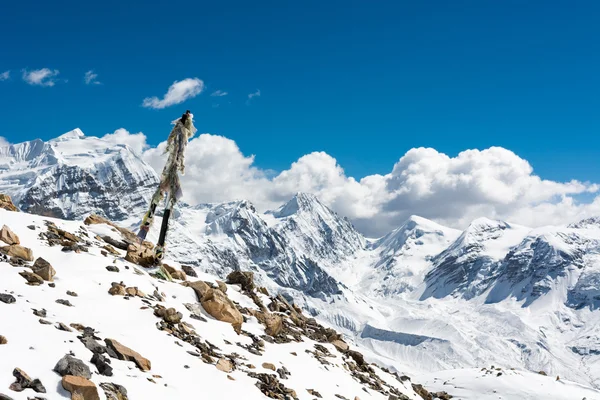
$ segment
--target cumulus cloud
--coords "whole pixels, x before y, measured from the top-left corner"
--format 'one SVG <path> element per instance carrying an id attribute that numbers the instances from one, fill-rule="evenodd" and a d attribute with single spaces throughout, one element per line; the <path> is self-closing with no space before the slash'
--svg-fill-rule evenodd
<path id="1" fill-rule="evenodd" d="M 86 72 L 84 76 L 84 80 L 87 85 L 91 85 L 91 84 L 95 85 L 100 84 L 102 83 L 97 80 L 98 76 L 93 70 L 90 70 Z"/>
<path id="2" fill-rule="evenodd" d="M 229 93 L 221 90 L 216 90 L 210 95 L 213 97 L 221 97 L 229 95 L 227 94 Z"/>
<path id="3" fill-rule="evenodd" d="M 59 74 L 59 70 L 53 70 L 46 68 L 41 69 L 29 71 L 25 69 L 22 76 L 23 80 L 29 84 L 34 85 L 50 87 L 54 86 L 56 82 L 56 78 Z"/>
<path id="4" fill-rule="evenodd" d="M 169 88 L 163 99 L 159 99 L 157 96 L 145 98 L 142 105 L 147 108 L 162 109 L 174 105 L 179 104 L 200 94 L 204 88 L 204 82 L 197 78 L 188 78 L 183 80 L 174 82 Z"/>
<path id="5" fill-rule="evenodd" d="M 101 138 L 113 144 L 123 144 L 127 145 L 135 152 L 141 155 L 148 147 L 145 134 L 141 132 L 136 133 L 132 134 L 127 130 L 123 128 L 119 128 L 112 133 L 107 134 Z"/>
<path id="6" fill-rule="evenodd" d="M 10 144 L 4 137 L 0 137 L 0 147 L 5 147 L 10 145 Z"/>
<path id="7" fill-rule="evenodd" d="M 9 79 L 10 77 L 10 70 L 8 70 L 0 74 L 0 81 L 4 81 Z"/>
<path id="8" fill-rule="evenodd" d="M 321 151 L 304 155 L 283 171 L 275 172 L 257 168 L 254 155 L 244 155 L 234 141 L 222 136 L 203 134 L 190 140 L 186 153 L 186 175 L 182 177 L 185 201 L 191 204 L 249 199 L 262 211 L 276 208 L 300 191 L 314 193 L 326 204 L 339 213 L 350 218 L 359 230 L 371 237 L 380 236 L 399 226 L 411 215 L 418 215 L 455 228 L 463 228 L 474 219 L 482 216 L 510 221 L 533 227 L 551 224 L 565 224 L 600 213 L 599 185 L 575 180 L 561 182 L 544 179 L 536 175 L 528 162 L 509 150 L 497 147 L 481 150 L 465 150 L 453 158 L 430 148 L 414 148 L 403 155 L 387 174 L 366 176 L 359 180 L 348 176 L 335 158 Z M 139 151 L 144 150 L 143 157 L 157 172 L 161 172 L 167 157 L 164 153 L 165 141 L 156 147 L 147 148 L 144 134 L 129 134 L 124 128 L 104 137 L 120 143 L 127 143 Z M 586 202 L 576 201 L 582 195 L 591 199 Z"/>

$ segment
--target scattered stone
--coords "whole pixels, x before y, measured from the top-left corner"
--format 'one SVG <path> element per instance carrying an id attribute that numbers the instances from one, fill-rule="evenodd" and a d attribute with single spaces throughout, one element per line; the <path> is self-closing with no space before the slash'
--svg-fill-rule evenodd
<path id="1" fill-rule="evenodd" d="M 0 240 L 4 242 L 9 245 L 20 244 L 20 242 L 19 238 L 8 226 L 4 225 L 3 226 L 0 231 Z"/>
<path id="2" fill-rule="evenodd" d="M 52 288 L 55 288 L 56 284 L 55 286 L 55 283 L 51 282 L 47 284 L 49 285 L 48 286 Z"/>
<path id="3" fill-rule="evenodd" d="M 62 384 L 63 388 L 71 393 L 71 400 L 100 400 L 96 385 L 89 380 L 83 377 L 77 376 L 67 375 L 62 377 Z"/>
<path id="4" fill-rule="evenodd" d="M 163 318 L 166 323 L 176 324 L 182 321 L 183 315 L 179 312 L 178 312 L 173 308 L 166 308 L 158 305 L 155 309 L 154 314 L 159 317 Z"/>
<path id="5" fill-rule="evenodd" d="M 34 261 L 32 250 L 27 248 L 20 245 L 14 244 L 12 245 L 0 247 L 0 252 L 5 254 L 10 257 L 13 257 L 21 259 L 25 261 Z"/>
<path id="6" fill-rule="evenodd" d="M 232 325 L 241 327 L 243 320 L 243 316 L 232 301 L 224 293 L 219 290 L 208 288 L 204 295 L 199 299 L 202 306 L 206 312 L 219 321 L 231 323 Z M 200 292 L 195 288 L 197 296 Z"/>
<path id="7" fill-rule="evenodd" d="M 332 343 L 339 351 L 343 353 L 349 350 L 349 348 L 348 344 L 341 340 L 334 340 Z"/>
<path id="8" fill-rule="evenodd" d="M 436 398 L 440 400 L 449 400 L 453 398 L 453 396 L 444 391 L 440 391 L 442 392 L 437 392 L 433 394 L 434 396 L 434 398 Z"/>
<path id="9" fill-rule="evenodd" d="M 235 377 L 234 379 L 231 375 L 227 375 L 227 378 L 232 381 L 235 381 Z"/>
<path id="10" fill-rule="evenodd" d="M 82 377 L 87 379 L 91 379 L 91 372 L 89 368 L 83 361 L 76 358 L 70 355 L 66 355 L 61 359 L 60 359 L 53 370 L 61 376 L 70 375 L 78 377 Z"/>
<path id="11" fill-rule="evenodd" d="M 70 303 L 70 301 L 69 300 L 59 299 L 55 301 L 57 302 L 56 303 L 60 304 L 70 307 L 74 306 Z"/>
<path id="12" fill-rule="evenodd" d="M 101 248 L 104 249 L 106 253 L 109 253 L 115 256 L 120 256 L 120 254 L 114 247 L 109 244 L 106 245 Z"/>
<path id="13" fill-rule="evenodd" d="M 547 373 L 544 371 L 540 371 L 538 372 L 540 375 L 547 376 Z"/>
<path id="14" fill-rule="evenodd" d="M 24 371 L 19 368 L 15 368 L 13 371 L 13 376 L 17 379 L 14 383 L 10 385 L 9 389 L 16 392 L 20 392 L 26 389 L 31 389 L 38 393 L 47 393 L 45 388 L 39 379 L 31 379 Z"/>
<path id="15" fill-rule="evenodd" d="M 0 336 L 0 345 L 4 345 L 8 343 L 8 341 L 6 337 L 1 335 Z"/>
<path id="16" fill-rule="evenodd" d="M 249 372 L 247 375 L 258 380 L 256 386 L 260 389 L 263 394 L 270 398 L 281 399 L 288 399 L 291 397 L 295 399 L 298 397 L 296 393 L 293 389 L 287 388 L 282 384 L 279 381 L 275 375 L 263 373 L 259 373 Z"/>
<path id="17" fill-rule="evenodd" d="M 322 398 L 322 395 L 318 392 L 312 389 L 306 389 L 309 394 L 318 398 Z"/>
<path id="18" fill-rule="evenodd" d="M 72 332 L 72 329 L 68 327 L 68 326 L 61 322 L 60 321 L 56 327 L 57 329 L 68 332 Z"/>
<path id="19" fill-rule="evenodd" d="M 107 348 L 96 341 L 96 340 L 93 336 L 89 336 L 84 334 L 83 336 L 79 337 L 80 341 L 83 343 L 86 348 L 96 354 L 100 354 L 105 353 L 107 352 Z"/>
<path id="20" fill-rule="evenodd" d="M 428 399 L 432 399 L 432 396 L 422 385 L 418 384 L 412 384 L 412 387 L 415 392 L 422 398 L 427 400 Z"/>
<path id="21" fill-rule="evenodd" d="M 231 361 L 227 359 L 223 358 L 220 358 L 216 365 L 216 368 L 221 371 L 228 373 L 232 371 L 233 369 L 233 365 Z"/>
<path id="22" fill-rule="evenodd" d="M 34 315 L 37 317 L 41 317 L 46 318 L 46 309 L 44 308 L 40 309 L 42 310 L 37 310 L 34 308 L 32 308 L 33 312 L 33 316 Z"/>
<path id="23" fill-rule="evenodd" d="M 110 365 L 110 359 L 96 352 L 95 352 L 90 361 L 91 363 L 95 365 L 98 371 L 101 375 L 110 376 L 114 375 L 112 374 L 113 369 Z"/>
<path id="24" fill-rule="evenodd" d="M 138 353 L 127 347 L 121 344 L 117 341 L 113 339 L 105 339 L 106 344 L 117 356 L 117 358 L 121 360 L 132 361 L 143 371 L 147 371 L 151 369 L 151 361 L 143 357 Z"/>
<path id="25" fill-rule="evenodd" d="M 36 229 L 35 225 L 28 225 L 27 228 L 31 229 L 29 230 L 34 230 Z"/>
<path id="26" fill-rule="evenodd" d="M 32 272 L 26 271 L 22 271 L 18 273 L 27 281 L 27 283 L 33 286 L 37 286 L 43 284 L 44 280 L 42 277 Z"/>
<path id="27" fill-rule="evenodd" d="M 18 208 L 14 205 L 9 195 L 4 194 L 0 194 L 0 208 L 10 211 L 12 211 L 19 212 Z"/>
<path id="28" fill-rule="evenodd" d="M 280 378 L 281 379 L 287 379 L 288 376 L 291 376 L 291 374 L 288 369 L 284 366 L 281 367 L 276 370 L 276 371 Z"/>
<path id="29" fill-rule="evenodd" d="M 16 301 L 15 297 L 9 294 L 0 294 L 0 301 L 7 304 L 15 303 Z"/>
<path id="30" fill-rule="evenodd" d="M 106 396 L 107 400 L 128 400 L 127 391 L 123 386 L 117 384 L 111 383 L 100 383 L 100 386 L 103 390 Z"/>
<path id="31" fill-rule="evenodd" d="M 125 289 L 126 289 L 125 285 L 121 281 L 120 283 L 112 282 L 111 287 L 108 292 L 112 295 L 115 296 L 115 295 L 124 296 L 127 294 Z"/>
<path id="32" fill-rule="evenodd" d="M 198 276 L 196 272 L 193 267 L 185 265 L 182 265 L 182 269 L 184 273 L 188 276 L 195 277 L 197 278 Z"/>
<path id="33" fill-rule="evenodd" d="M 254 288 L 254 279 L 253 272 L 232 271 L 227 277 L 227 284 L 240 284 L 243 290 L 250 292 L 252 292 Z"/>
<path id="34" fill-rule="evenodd" d="M 44 259 L 39 256 L 35 261 L 32 267 L 31 267 L 33 272 L 41 277 L 46 281 L 52 282 L 56 272 L 50 263 Z"/>
<path id="35" fill-rule="evenodd" d="M 73 297 L 78 297 L 78 294 L 75 292 L 71 291 L 67 291 L 66 294 Z"/>
<path id="36" fill-rule="evenodd" d="M 85 327 L 81 324 L 75 323 L 71 323 L 70 326 L 71 327 L 76 330 L 80 332 L 84 332 L 85 331 Z"/>
<path id="37" fill-rule="evenodd" d="M 262 366 L 263 368 L 268 369 L 274 371 L 276 371 L 276 368 L 274 364 L 270 363 L 263 363 Z"/>
<path id="38" fill-rule="evenodd" d="M 116 273 L 120 272 L 119 268 L 117 266 L 109 265 L 111 266 L 107 266 L 106 269 L 111 272 L 118 272 Z"/>
<path id="39" fill-rule="evenodd" d="M 142 298 L 146 296 L 143 292 L 136 287 L 127 287 L 125 290 L 126 294 L 133 297 L 137 296 L 138 297 L 142 297 Z"/>
<path id="40" fill-rule="evenodd" d="M 49 325 L 53 324 L 52 323 L 46 320 L 40 318 L 39 321 L 40 324 Z"/>

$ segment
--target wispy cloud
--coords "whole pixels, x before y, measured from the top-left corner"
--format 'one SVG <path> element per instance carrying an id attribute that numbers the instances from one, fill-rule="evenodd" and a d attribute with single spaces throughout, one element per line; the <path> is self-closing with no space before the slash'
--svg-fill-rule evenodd
<path id="1" fill-rule="evenodd" d="M 84 77 L 85 83 L 88 85 L 93 84 L 95 85 L 100 84 L 102 83 L 97 80 L 98 75 L 92 70 L 90 70 L 86 72 Z"/>
<path id="2" fill-rule="evenodd" d="M 0 81 L 4 81 L 9 79 L 10 77 L 10 70 L 9 70 L 0 74 Z"/>
<path id="3" fill-rule="evenodd" d="M 157 96 L 145 98 L 142 105 L 147 108 L 162 109 L 177 104 L 181 103 L 200 94 L 204 88 L 204 82 L 197 78 L 188 78 L 183 80 L 174 82 L 169 88 L 163 99 L 159 99 Z"/>
<path id="4" fill-rule="evenodd" d="M 24 81 L 31 85 L 45 86 L 50 87 L 54 86 L 56 82 L 56 78 L 59 74 L 59 70 L 53 70 L 46 68 L 41 69 L 28 71 L 24 68 L 22 77 Z"/>
<path id="5" fill-rule="evenodd" d="M 255 92 L 248 94 L 248 100 L 252 100 L 255 97 L 260 97 L 261 95 L 260 89 L 259 91 L 258 88 Z"/>
<path id="6" fill-rule="evenodd" d="M 211 96 L 216 97 L 221 97 L 229 95 L 227 94 L 229 93 L 221 90 L 217 90 L 211 94 Z"/>

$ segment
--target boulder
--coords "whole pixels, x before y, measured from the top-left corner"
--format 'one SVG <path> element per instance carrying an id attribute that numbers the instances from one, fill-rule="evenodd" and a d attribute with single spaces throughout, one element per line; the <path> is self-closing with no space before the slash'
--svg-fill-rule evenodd
<path id="1" fill-rule="evenodd" d="M 71 399 L 74 400 L 100 400 L 100 399 L 96 385 L 88 379 L 77 376 L 67 375 L 62 378 L 62 384 L 63 388 L 71 393 Z"/>
<path id="2" fill-rule="evenodd" d="M 99 353 L 95 352 L 91 358 L 90 362 L 95 365 L 98 371 L 102 375 L 109 376 L 113 376 L 112 369 L 110 365 L 110 360 Z"/>
<path id="3" fill-rule="evenodd" d="M 276 371 L 276 368 L 274 364 L 270 363 L 263 363 L 262 366 L 263 368 L 268 369 L 274 371 Z"/>
<path id="4" fill-rule="evenodd" d="M 196 294 L 198 301 L 201 301 L 202 299 L 211 288 L 208 284 L 202 281 L 197 281 L 193 282 L 185 282 L 181 284 L 183 285 L 192 288 Z"/>
<path id="5" fill-rule="evenodd" d="M 38 257 L 31 268 L 33 272 L 42 278 L 43 280 L 52 282 L 53 278 L 56 274 L 56 272 L 50 263 L 44 259 L 40 257 Z"/>
<path id="6" fill-rule="evenodd" d="M 112 295 L 114 296 L 116 295 L 123 296 L 127 295 L 125 286 L 122 281 L 121 283 L 113 282 L 112 284 L 111 282 L 111 287 L 108 292 Z"/>
<path id="7" fill-rule="evenodd" d="M 13 204 L 12 200 L 9 195 L 4 194 L 0 194 L 0 208 L 10 211 L 19 211 L 17 207 Z"/>
<path id="8" fill-rule="evenodd" d="M 23 277 L 23 278 L 27 280 L 28 284 L 35 286 L 42 284 L 44 282 L 43 278 L 36 274 L 28 271 L 22 271 L 18 273 Z"/>
<path id="9" fill-rule="evenodd" d="M 4 242 L 9 245 L 17 244 L 21 244 L 19 238 L 10 228 L 5 225 L 1 228 L 0 233 L 0 240 Z"/>
<path id="10" fill-rule="evenodd" d="M 0 294 L 0 301 L 7 304 L 15 303 L 16 301 L 15 297 L 9 294 Z"/>
<path id="11" fill-rule="evenodd" d="M 20 392 L 26 389 L 31 389 L 38 393 L 47 393 L 45 388 L 39 379 L 31 379 L 24 371 L 19 368 L 15 368 L 13 371 L 13 375 L 16 379 L 16 381 L 10 385 L 9 389 L 16 392 Z"/>
<path id="12" fill-rule="evenodd" d="M 8 343 L 8 341 L 6 337 L 1 335 L 0 336 L 0 345 L 4 345 Z"/>
<path id="13" fill-rule="evenodd" d="M 280 334 L 283 329 L 283 318 L 275 314 L 269 313 L 264 314 L 264 322 L 266 327 L 265 332 L 269 335 L 274 337 Z"/>
<path id="14" fill-rule="evenodd" d="M 185 265 L 183 265 L 182 268 L 183 272 L 185 272 L 187 276 L 195 277 L 197 278 L 198 276 L 196 272 L 193 267 Z"/>
<path id="15" fill-rule="evenodd" d="M 221 371 L 228 373 L 232 371 L 233 369 L 233 365 L 230 360 L 224 358 L 220 358 L 216 365 L 216 368 Z"/>
<path id="16" fill-rule="evenodd" d="M 152 266 L 155 264 L 155 260 L 154 253 L 152 249 L 144 246 L 140 246 L 132 244 L 128 246 L 126 255 L 125 260 L 130 262 L 141 266 L 147 268 Z"/>
<path id="17" fill-rule="evenodd" d="M 186 274 L 182 271 L 163 263 L 163 266 L 166 271 L 170 274 L 173 279 L 181 280 L 185 281 L 187 278 Z"/>
<path id="18" fill-rule="evenodd" d="M 335 340 L 331 342 L 340 352 L 345 352 L 349 350 L 349 348 L 348 344 L 341 340 Z"/>
<path id="19" fill-rule="evenodd" d="M 103 390 L 106 396 L 107 400 L 128 400 L 127 391 L 123 386 L 117 384 L 111 383 L 100 383 L 100 386 Z"/>
<path id="20" fill-rule="evenodd" d="M 226 294 L 227 292 L 227 288 L 226 284 L 222 281 L 218 280 L 216 280 L 217 286 L 218 284 L 218 289 L 222 291 L 222 292 Z"/>
<path id="21" fill-rule="evenodd" d="M 133 350 L 121 344 L 116 340 L 106 338 L 105 342 L 110 349 L 117 355 L 117 358 L 121 360 L 132 361 L 143 371 L 149 371 L 151 368 L 151 362 Z"/>
<path id="22" fill-rule="evenodd" d="M 206 312 L 219 321 L 226 322 L 239 326 L 243 323 L 243 316 L 232 301 L 222 292 L 219 290 L 209 289 L 200 301 Z"/>
<path id="23" fill-rule="evenodd" d="M 87 379 L 91 379 L 91 372 L 89 368 L 83 361 L 69 355 L 65 355 L 62 359 L 60 359 L 54 368 L 55 372 L 62 376 L 69 375 L 86 378 Z"/>
<path id="24" fill-rule="evenodd" d="M 253 272 L 232 271 L 227 277 L 227 284 L 240 284 L 243 290 L 250 291 L 254 290 L 254 281 Z"/>
<path id="25" fill-rule="evenodd" d="M 17 244 L 12 245 L 0 247 L 0 252 L 1 252 L 11 257 L 13 257 L 27 261 L 34 261 L 32 250 Z"/>

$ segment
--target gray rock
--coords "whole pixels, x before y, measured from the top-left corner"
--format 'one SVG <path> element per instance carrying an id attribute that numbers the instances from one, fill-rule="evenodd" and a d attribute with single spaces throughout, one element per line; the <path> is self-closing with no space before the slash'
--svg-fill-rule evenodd
<path id="1" fill-rule="evenodd" d="M 90 380 L 91 376 L 91 372 L 88 366 L 82 361 L 76 358 L 69 355 L 65 355 L 61 360 L 60 359 L 54 368 L 55 373 L 56 371 L 60 376 L 71 375 L 85 378 Z"/>
<path id="2" fill-rule="evenodd" d="M 106 396 L 107 400 L 128 400 L 127 391 L 123 386 L 117 384 L 111 383 L 100 383 L 100 386 L 103 390 Z"/>
<path id="3" fill-rule="evenodd" d="M 0 294 L 0 301 L 1 301 L 7 304 L 15 303 L 16 301 L 15 297 L 11 295 L 7 294 Z"/>
<path id="4" fill-rule="evenodd" d="M 110 364 L 110 359 L 107 358 L 98 353 L 96 353 L 92 356 L 91 361 L 96 367 L 98 371 L 101 375 L 109 376 L 113 375 L 112 371 L 113 371 L 112 367 L 108 364 Z"/>

